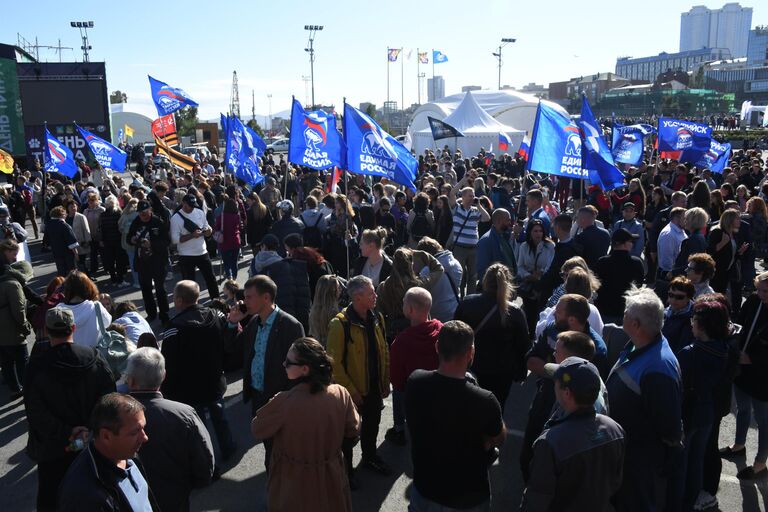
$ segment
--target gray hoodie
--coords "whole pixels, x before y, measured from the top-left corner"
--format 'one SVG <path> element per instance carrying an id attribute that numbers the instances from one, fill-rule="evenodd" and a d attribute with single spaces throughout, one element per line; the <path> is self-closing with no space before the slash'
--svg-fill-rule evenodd
<path id="1" fill-rule="evenodd" d="M 262 272 L 264 268 L 274 263 L 283 259 L 281 256 L 274 251 L 270 251 L 262 250 L 255 255 L 250 266 L 250 276 L 252 276 Z"/>

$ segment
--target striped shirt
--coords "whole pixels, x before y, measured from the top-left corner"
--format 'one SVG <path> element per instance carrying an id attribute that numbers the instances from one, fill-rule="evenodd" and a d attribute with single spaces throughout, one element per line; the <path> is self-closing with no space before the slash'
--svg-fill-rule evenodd
<path id="1" fill-rule="evenodd" d="M 478 224 L 481 218 L 481 214 L 478 208 L 472 205 L 469 210 L 465 210 L 461 205 L 456 205 L 453 211 L 453 233 L 454 245 L 462 247 L 474 248 L 477 244 L 479 239 L 478 232 Z"/>

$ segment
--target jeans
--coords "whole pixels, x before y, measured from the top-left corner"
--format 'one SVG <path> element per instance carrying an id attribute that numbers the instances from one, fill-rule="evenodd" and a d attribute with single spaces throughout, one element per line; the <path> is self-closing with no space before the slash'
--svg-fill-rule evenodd
<path id="1" fill-rule="evenodd" d="M 676 469 L 670 483 L 667 505 L 669 510 L 691 511 L 699 493 L 703 489 L 704 460 L 710 433 L 712 429 L 712 424 L 708 424 L 685 430 L 685 441 L 682 462 Z"/>
<path id="2" fill-rule="evenodd" d="M 466 285 L 466 292 L 461 296 L 474 293 L 475 291 L 478 277 L 476 273 L 476 247 L 470 248 L 458 246 L 454 246 L 452 251 L 455 258 L 461 265 L 463 270 L 462 281 L 460 288 L 460 292 Z"/>
<path id="3" fill-rule="evenodd" d="M 491 503 L 490 497 L 484 502 L 478 505 L 468 508 L 458 509 L 441 505 L 422 496 L 417 490 L 415 485 L 411 486 L 410 501 L 408 508 L 408 512 L 486 512 L 490 511 Z"/>
<path id="4" fill-rule="evenodd" d="M 195 280 L 195 269 L 199 268 L 204 278 L 209 294 L 210 299 L 219 298 L 219 291 L 209 255 L 207 253 L 199 256 L 178 256 L 178 265 L 183 280 Z"/>
<path id="5" fill-rule="evenodd" d="M 21 345 L 5 346 L 0 346 L 0 364 L 2 368 L 2 375 L 7 385 L 15 392 L 21 390 L 23 385 L 25 368 L 28 359 L 26 343 Z"/>
<path id="6" fill-rule="evenodd" d="M 754 459 L 756 463 L 765 463 L 768 458 L 768 402 L 759 401 L 753 398 L 748 394 L 737 386 L 734 386 L 734 393 L 737 406 L 735 444 L 745 445 L 748 431 L 753 413 L 758 427 L 758 449 Z"/>
<path id="7" fill-rule="evenodd" d="M 206 411 L 208 412 L 218 443 L 222 458 L 226 459 L 235 448 L 235 443 L 233 439 L 225 413 L 224 403 L 223 398 L 208 404 L 199 404 L 194 406 L 195 410 L 200 418 L 204 421 Z"/>
<path id="8" fill-rule="evenodd" d="M 379 426 L 381 419 L 381 414 L 383 401 L 380 395 L 369 395 L 363 397 L 363 404 L 359 407 L 358 411 L 361 417 L 361 428 L 360 441 L 363 459 L 369 459 L 376 456 L 376 445 Z M 352 445 L 343 445 L 342 449 L 347 469 L 352 467 Z"/>
<path id="9" fill-rule="evenodd" d="M 134 286 L 139 287 L 139 279 L 135 264 L 135 251 L 130 249 L 127 253 L 129 267 L 131 271 Z"/>
<path id="10" fill-rule="evenodd" d="M 237 279 L 238 269 L 237 263 L 238 257 L 238 249 L 235 248 L 230 250 L 222 251 L 221 252 L 222 261 L 224 266 L 224 273 L 227 278 Z"/>
<path id="11" fill-rule="evenodd" d="M 169 308 L 167 293 L 165 288 L 166 268 L 165 262 L 160 262 L 153 258 L 149 258 L 147 262 L 137 261 L 137 266 L 143 301 L 146 313 L 150 317 L 156 317 L 158 312 L 158 307 L 161 315 L 167 315 Z M 157 300 L 153 296 L 153 281 L 154 283 L 154 289 Z"/>

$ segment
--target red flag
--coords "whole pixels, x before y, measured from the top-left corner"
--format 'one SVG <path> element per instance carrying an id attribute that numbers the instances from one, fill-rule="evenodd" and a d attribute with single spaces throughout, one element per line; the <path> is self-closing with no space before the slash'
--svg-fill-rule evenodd
<path id="1" fill-rule="evenodd" d="M 152 133 L 158 137 L 163 139 L 169 146 L 175 146 L 179 144 L 174 114 L 168 114 L 170 115 L 163 116 L 153 121 L 151 127 Z"/>
<path id="2" fill-rule="evenodd" d="M 338 167 L 334 167 L 334 170 L 332 171 L 331 178 L 327 192 L 328 193 L 333 193 L 336 188 L 340 180 L 341 175 L 343 171 L 341 171 Z"/>

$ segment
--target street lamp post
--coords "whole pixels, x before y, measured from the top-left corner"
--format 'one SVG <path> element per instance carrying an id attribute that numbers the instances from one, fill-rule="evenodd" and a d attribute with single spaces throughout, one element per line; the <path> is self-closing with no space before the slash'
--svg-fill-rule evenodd
<path id="1" fill-rule="evenodd" d="M 316 33 L 323 30 L 323 26 L 315 25 L 305 25 L 304 28 L 305 30 L 309 31 L 309 35 L 308 48 L 305 48 L 305 51 L 309 53 L 310 57 L 311 73 L 311 90 L 312 108 L 314 109 L 315 105 L 314 84 L 314 51 L 313 44 Z"/>
<path id="2" fill-rule="evenodd" d="M 498 58 L 498 89 L 501 90 L 501 78 L 502 56 L 502 48 L 506 46 L 507 44 L 516 42 L 516 38 L 502 38 L 501 43 L 498 48 L 498 52 L 493 52 L 492 55 Z"/>
<path id="3" fill-rule="evenodd" d="M 89 44 L 87 30 L 89 28 L 94 28 L 94 21 L 71 21 L 70 24 L 72 28 L 78 28 L 80 32 L 82 43 L 81 49 L 83 50 L 83 58 L 84 62 L 89 62 L 89 52 L 92 48 Z"/>

